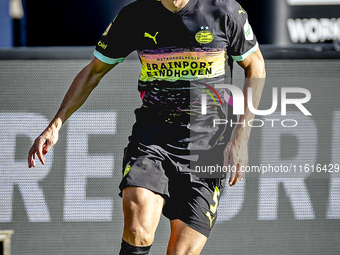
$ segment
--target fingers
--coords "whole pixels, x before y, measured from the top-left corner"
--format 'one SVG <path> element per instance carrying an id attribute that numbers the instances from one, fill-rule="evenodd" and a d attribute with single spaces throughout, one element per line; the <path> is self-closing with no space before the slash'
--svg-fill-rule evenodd
<path id="1" fill-rule="evenodd" d="M 243 179 L 245 173 L 242 169 L 242 168 L 240 164 L 237 164 L 237 167 L 231 168 L 229 181 L 229 185 L 232 186 L 236 185 L 237 183 Z"/>
<path id="2" fill-rule="evenodd" d="M 44 140 L 37 138 L 29 151 L 28 156 L 28 166 L 29 168 L 34 167 L 36 167 L 35 155 L 36 153 L 38 157 L 42 164 L 45 164 L 45 158 L 46 157 L 42 156 L 48 152 L 44 153 L 43 152 L 46 143 Z"/>
<path id="3" fill-rule="evenodd" d="M 43 165 L 45 165 L 46 161 L 44 155 L 48 153 L 51 148 L 58 140 L 58 129 L 55 127 L 50 127 L 45 130 L 34 142 L 29 152 L 28 157 L 28 167 L 34 167 L 36 166 L 35 155 L 36 154 L 38 158 Z"/>
<path id="4" fill-rule="evenodd" d="M 45 143 L 46 142 L 41 141 L 38 146 L 37 152 L 37 156 L 43 165 L 45 165 L 45 157 L 43 155 L 43 147 Z"/>
<path id="5" fill-rule="evenodd" d="M 53 146 L 51 142 L 48 140 L 44 143 L 42 153 L 43 151 L 43 155 L 47 154 L 52 147 Z"/>
<path id="6" fill-rule="evenodd" d="M 230 177 L 228 182 L 230 186 L 234 186 L 235 185 L 240 181 L 242 180 L 245 174 L 244 168 L 247 164 L 247 154 L 243 157 L 238 156 L 237 154 L 232 152 L 232 146 L 228 145 L 225 151 L 224 164 L 228 169 L 230 174 Z"/>
<path id="7" fill-rule="evenodd" d="M 35 159 L 35 152 L 36 151 L 32 152 L 32 148 L 31 148 L 28 155 L 28 166 L 29 168 L 34 167 L 36 166 Z"/>
<path id="8" fill-rule="evenodd" d="M 234 162 L 235 158 L 235 157 L 232 156 L 231 147 L 229 143 L 228 145 L 225 152 L 226 153 L 224 161 L 224 165 L 228 167 L 230 175 L 229 182 L 228 182 L 230 186 L 233 186 L 241 179 L 237 178 L 238 173 L 237 168 L 240 165 Z"/>
<path id="9" fill-rule="evenodd" d="M 233 186 L 237 184 L 237 182 L 241 180 L 241 178 L 239 174 L 240 172 L 240 166 L 238 163 L 235 167 L 231 167 L 230 170 L 230 175 L 229 182 L 228 182 L 230 186 Z"/>

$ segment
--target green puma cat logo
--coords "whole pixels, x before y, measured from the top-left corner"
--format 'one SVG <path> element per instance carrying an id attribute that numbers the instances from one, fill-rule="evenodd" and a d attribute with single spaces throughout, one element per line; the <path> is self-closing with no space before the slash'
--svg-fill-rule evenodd
<path id="1" fill-rule="evenodd" d="M 154 44 L 157 44 L 156 37 L 159 32 L 155 32 L 157 33 L 153 36 L 146 32 L 145 31 L 144 37 L 154 39 L 152 40 L 156 43 Z"/>

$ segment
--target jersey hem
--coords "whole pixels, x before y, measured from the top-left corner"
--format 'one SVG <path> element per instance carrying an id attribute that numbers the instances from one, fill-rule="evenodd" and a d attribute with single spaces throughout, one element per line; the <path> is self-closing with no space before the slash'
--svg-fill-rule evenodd
<path id="1" fill-rule="evenodd" d="M 247 52 L 244 54 L 240 56 L 232 56 L 232 58 L 236 61 L 242 61 L 246 59 L 249 55 L 257 50 L 259 46 L 258 42 L 256 42 L 256 45 Z"/>
<path id="2" fill-rule="evenodd" d="M 97 58 L 101 61 L 107 64 L 112 64 L 121 63 L 126 59 L 124 58 L 110 58 L 105 56 L 101 53 L 96 50 L 95 50 L 93 54 Z"/>

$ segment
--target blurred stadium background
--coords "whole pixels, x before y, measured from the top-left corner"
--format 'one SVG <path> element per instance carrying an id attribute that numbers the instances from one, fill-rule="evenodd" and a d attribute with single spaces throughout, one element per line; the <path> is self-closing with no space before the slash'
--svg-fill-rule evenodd
<path id="1" fill-rule="evenodd" d="M 107 26 L 122 7 L 133 1 L 94 0 L 50 1 L 0 0 L 0 255 L 9 253 L 8 238 L 11 234 L 11 255 L 39 255 L 118 254 L 123 226 L 121 200 L 118 196 L 118 186 L 120 181 L 122 150 L 126 144 L 134 119 L 133 110 L 141 104 L 136 90 L 140 66 L 137 56 L 133 54 L 106 76 L 79 111 L 67 121 L 60 133 L 60 140 L 47 157 L 48 163 L 35 169 L 28 169 L 26 161 L 28 151 L 34 139 L 44 129 L 55 113 L 66 91 L 76 74 L 92 59 L 94 46 Z M 295 107 L 289 107 L 287 116 L 281 116 L 279 108 L 269 119 L 296 119 L 299 125 L 294 128 L 285 128 L 278 121 L 273 128 L 269 123 L 260 128 L 253 128 L 249 150 L 249 166 L 295 164 L 302 173 L 289 179 L 271 178 L 261 174 L 248 174 L 245 180 L 232 189 L 227 189 L 221 200 L 219 208 L 219 220 L 202 254 L 262 255 L 285 254 L 331 254 L 338 255 L 340 250 L 340 174 L 337 169 L 340 163 L 340 103 L 339 99 L 340 71 L 340 0 L 238 0 L 244 9 L 248 11 L 249 19 L 265 57 L 268 77 L 260 108 L 267 109 L 272 105 L 272 88 L 297 87 L 308 89 L 313 98 L 305 105 L 313 116 L 305 116 Z M 162 218 L 151 253 L 153 255 L 164 254 L 169 234 L 169 222 Z M 241 69 L 235 66 L 234 85 L 242 86 L 243 75 Z M 319 165 L 326 171 L 315 171 Z M 265 121 L 265 117 L 257 116 Z"/>

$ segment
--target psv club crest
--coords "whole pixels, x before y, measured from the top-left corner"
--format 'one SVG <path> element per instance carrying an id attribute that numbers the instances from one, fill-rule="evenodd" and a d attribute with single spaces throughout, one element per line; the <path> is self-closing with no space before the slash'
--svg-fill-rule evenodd
<path id="1" fill-rule="evenodd" d="M 201 44 L 207 44 L 211 43 L 214 39 L 214 37 L 213 33 L 209 31 L 209 27 L 207 25 L 206 27 L 202 26 L 201 29 L 195 36 L 196 41 L 200 43 Z"/>

